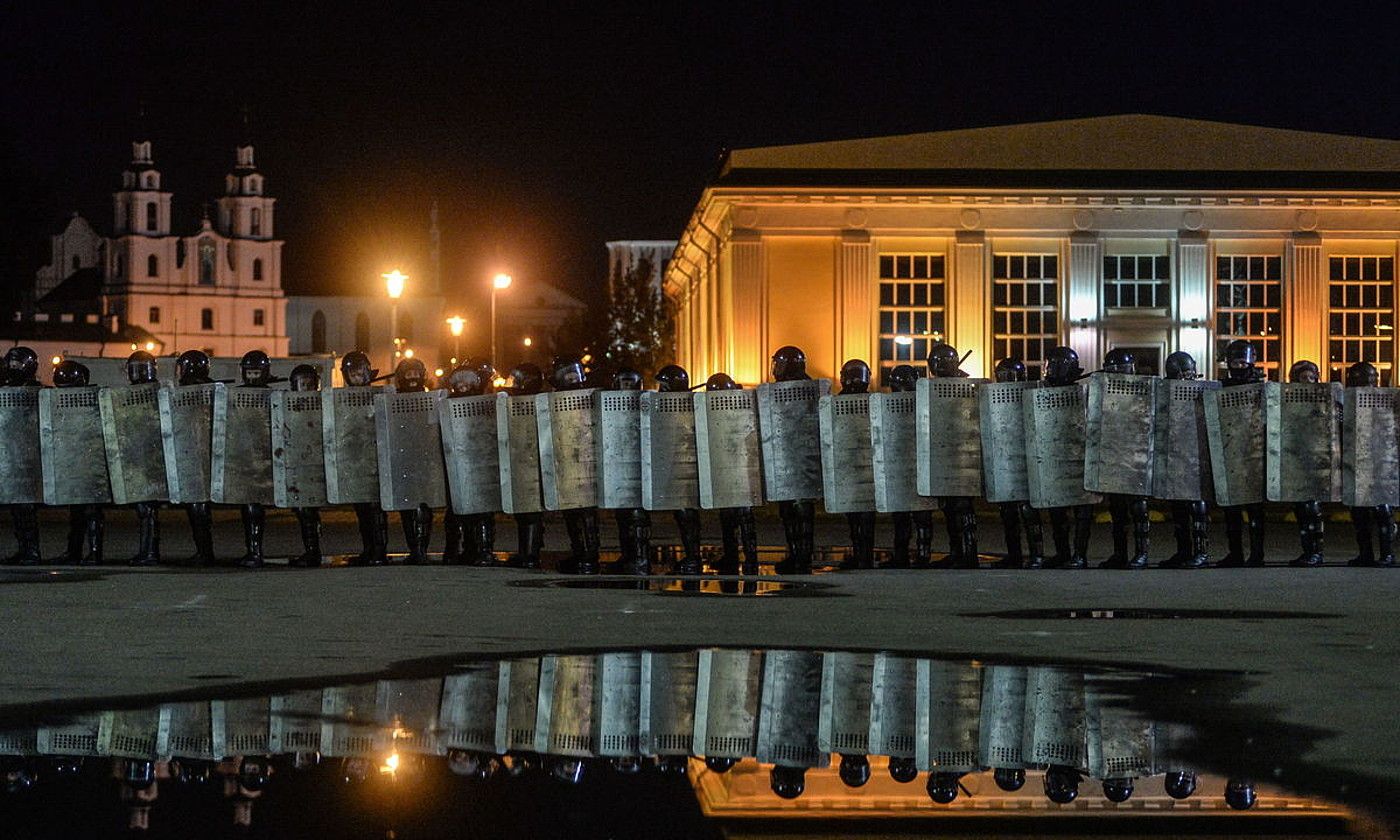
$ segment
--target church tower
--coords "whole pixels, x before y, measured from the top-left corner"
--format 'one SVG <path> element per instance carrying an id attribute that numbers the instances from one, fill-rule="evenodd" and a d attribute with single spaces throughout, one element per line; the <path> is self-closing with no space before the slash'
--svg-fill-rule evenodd
<path id="1" fill-rule="evenodd" d="M 229 258 L 235 287 L 252 292 L 259 290 L 280 291 L 280 261 L 281 243 L 273 238 L 273 212 L 275 200 L 265 195 L 265 177 L 256 167 L 253 147 L 249 142 L 236 147 L 235 167 L 225 176 L 225 194 L 218 201 L 218 232 L 228 239 Z"/>
<path id="2" fill-rule="evenodd" d="M 151 141 L 132 142 L 132 160 L 122 175 L 121 189 L 114 193 L 114 236 L 104 269 L 104 286 L 109 287 L 160 282 L 163 272 L 173 266 L 174 243 L 171 237 L 171 193 L 161 189 L 161 175 L 153 163 Z"/>

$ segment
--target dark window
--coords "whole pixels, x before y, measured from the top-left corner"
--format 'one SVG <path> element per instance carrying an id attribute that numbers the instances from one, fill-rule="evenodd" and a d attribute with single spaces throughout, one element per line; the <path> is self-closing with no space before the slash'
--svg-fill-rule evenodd
<path id="1" fill-rule="evenodd" d="M 1145 308 L 1164 309 L 1170 306 L 1170 259 L 1165 256 L 1111 255 L 1104 257 L 1103 276 L 1103 299 L 1105 308 Z"/>
<path id="2" fill-rule="evenodd" d="M 261 220 L 259 208 L 252 208 L 250 212 L 250 236 L 261 236 Z"/>
<path id="3" fill-rule="evenodd" d="M 160 324 L 161 312 L 160 307 L 149 307 L 148 316 L 148 320 L 149 324 L 156 325 Z"/>
<path id="4" fill-rule="evenodd" d="M 159 277 L 159 263 L 157 255 L 149 255 L 147 261 L 147 277 Z"/>
<path id="5" fill-rule="evenodd" d="M 945 259 L 943 254 L 888 254 L 879 256 L 879 374 L 881 383 L 896 363 L 924 361 L 930 343 L 943 339 L 945 326 Z"/>
<path id="6" fill-rule="evenodd" d="M 356 317 L 355 324 L 355 345 L 354 349 L 365 350 L 370 346 L 370 323 L 367 314 L 363 312 L 359 312 Z"/>
<path id="7" fill-rule="evenodd" d="M 212 309 L 205 308 L 201 310 L 201 330 L 210 331 L 214 329 L 214 314 Z"/>
<path id="8" fill-rule="evenodd" d="M 1387 256 L 1329 258 L 1329 324 L 1328 364 L 1333 382 L 1342 379 L 1346 366 L 1359 361 L 1369 361 L 1380 370 L 1382 385 L 1391 385 L 1394 350 L 1394 258 Z"/>
<path id="9" fill-rule="evenodd" d="M 265 322 L 265 310 L 261 309 L 254 309 L 252 314 L 253 316 L 253 326 L 264 326 Z"/>
<path id="10" fill-rule="evenodd" d="M 147 231 L 153 232 L 157 230 L 158 213 L 158 208 L 156 202 L 147 202 L 145 210 L 146 220 L 146 227 Z"/>
<path id="11" fill-rule="evenodd" d="M 71 259 L 70 263 L 71 267 L 71 271 L 75 271 L 79 270 L 80 266 L 80 260 L 78 256 L 74 255 Z"/>
<path id="12" fill-rule="evenodd" d="M 263 280 L 263 265 L 262 260 L 259 258 L 253 260 L 252 269 L 252 279 L 255 281 L 259 281 Z"/>
<path id="13" fill-rule="evenodd" d="M 326 318 L 322 311 L 318 310 L 313 315 L 311 323 L 311 341 L 313 353 L 323 353 L 327 351 L 326 330 Z"/>
<path id="14" fill-rule="evenodd" d="M 216 267 L 216 245 L 212 239 L 207 238 L 200 241 L 198 246 L 199 256 L 199 275 L 198 284 L 203 285 L 215 285 Z"/>

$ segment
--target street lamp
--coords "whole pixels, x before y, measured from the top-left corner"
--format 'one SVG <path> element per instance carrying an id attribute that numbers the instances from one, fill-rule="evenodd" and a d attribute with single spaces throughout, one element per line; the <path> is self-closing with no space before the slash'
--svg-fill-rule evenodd
<path id="1" fill-rule="evenodd" d="M 398 334 L 397 307 L 398 300 L 403 294 L 408 277 L 396 268 L 392 271 L 381 275 L 385 281 L 388 295 L 391 299 L 391 336 L 392 342 L 391 365 L 397 363 L 399 340 Z"/>
<path id="2" fill-rule="evenodd" d="M 455 315 L 446 319 L 448 325 L 454 340 L 454 352 L 453 359 L 454 363 L 461 357 L 460 348 L 460 338 L 464 329 L 465 319 L 458 315 Z"/>
<path id="3" fill-rule="evenodd" d="M 504 273 L 497 273 L 492 279 L 491 304 L 491 362 L 499 367 L 500 361 L 497 356 L 496 331 L 496 296 L 498 291 L 509 288 L 513 281 L 511 275 Z"/>

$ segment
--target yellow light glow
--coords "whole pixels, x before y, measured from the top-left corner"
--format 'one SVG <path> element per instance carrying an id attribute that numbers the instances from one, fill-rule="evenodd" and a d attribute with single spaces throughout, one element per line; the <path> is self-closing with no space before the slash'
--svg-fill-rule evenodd
<path id="1" fill-rule="evenodd" d="M 386 282 L 387 292 L 390 298 L 397 300 L 403 293 L 408 277 L 396 268 L 391 272 L 381 275 Z"/>
<path id="2" fill-rule="evenodd" d="M 458 359 L 456 357 L 452 357 L 450 360 L 450 364 L 454 365 L 454 366 L 458 363 Z"/>
<path id="3" fill-rule="evenodd" d="M 523 339 L 523 345 L 526 347 L 532 347 L 532 339 L 528 336 Z"/>
<path id="4" fill-rule="evenodd" d="M 498 273 L 493 278 L 493 284 L 494 288 L 501 290 L 507 289 L 512 285 L 513 279 L 511 275 L 504 273 Z"/>
<path id="5" fill-rule="evenodd" d="M 51 360 L 53 365 L 58 365 L 63 361 L 62 356 L 54 355 Z"/>
<path id="6" fill-rule="evenodd" d="M 137 351 L 138 347 L 136 343 L 131 343 L 130 348 L 133 351 Z"/>
<path id="7" fill-rule="evenodd" d="M 386 757 L 384 764 L 379 767 L 379 772 L 390 774 L 395 773 L 399 767 L 400 763 L 400 756 L 395 752 Z"/>
<path id="8" fill-rule="evenodd" d="M 154 351 L 156 346 L 154 341 L 149 341 L 145 343 L 145 348 L 147 352 Z"/>
<path id="9" fill-rule="evenodd" d="M 444 376 L 444 370 L 441 368 L 437 368 L 435 371 L 435 376 L 440 377 Z"/>
<path id="10" fill-rule="evenodd" d="M 462 334 L 464 329 L 465 321 L 461 316 L 453 316 L 446 319 L 448 325 L 453 336 L 459 338 Z"/>
<path id="11" fill-rule="evenodd" d="M 414 356 L 414 350 L 410 348 L 403 351 L 403 355 L 405 358 L 412 359 Z"/>
<path id="12" fill-rule="evenodd" d="M 585 354 L 580 360 L 582 364 L 587 364 L 591 363 L 593 357 L 589 354 Z"/>
<path id="13" fill-rule="evenodd" d="M 505 386 L 507 380 L 502 377 L 498 377 L 493 380 L 494 387 L 500 388 Z"/>
<path id="14" fill-rule="evenodd" d="M 913 340 L 910 336 L 904 335 L 899 335 L 894 338 L 894 343 L 901 346 L 912 346 Z"/>

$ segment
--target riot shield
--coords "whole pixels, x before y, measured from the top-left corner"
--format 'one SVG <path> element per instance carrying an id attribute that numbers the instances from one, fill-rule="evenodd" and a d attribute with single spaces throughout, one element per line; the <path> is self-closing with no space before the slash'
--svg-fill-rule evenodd
<path id="1" fill-rule="evenodd" d="M 830 392 L 830 381 L 824 379 L 761 384 L 757 389 L 764 493 L 769 502 L 822 498 L 822 474 L 820 425 L 818 407 L 820 399 Z"/>
<path id="2" fill-rule="evenodd" d="M 1024 382 L 986 383 L 977 387 L 980 430 L 982 445 L 982 462 L 984 497 L 989 503 L 998 504 L 1005 502 L 1026 501 L 1029 497 L 1023 403 L 1032 384 Z"/>
<path id="3" fill-rule="evenodd" d="M 512 396 L 502 393 L 497 395 L 496 412 L 498 443 L 498 464 L 502 509 L 509 514 L 533 513 L 544 511 L 539 440 L 536 424 L 535 399 L 533 395 Z"/>
<path id="4" fill-rule="evenodd" d="M 323 696 L 321 690 L 304 690 L 271 697 L 269 703 L 269 752 L 273 754 L 292 753 L 319 753 L 321 749 Z"/>
<path id="5" fill-rule="evenodd" d="M 36 754 L 37 750 L 38 734 L 37 729 L 33 727 L 13 727 L 0 730 L 0 756 L 27 756 Z"/>
<path id="6" fill-rule="evenodd" d="M 695 400 L 690 392 L 643 392 L 640 397 L 641 488 L 644 509 L 652 511 L 698 509 L 700 505 L 699 479 L 696 446 Z"/>
<path id="7" fill-rule="evenodd" d="M 1224 507 L 1260 503 L 1266 500 L 1265 475 L 1266 419 L 1264 390 L 1266 383 L 1226 387 L 1205 391 L 1203 397 L 1216 501 Z"/>
<path id="8" fill-rule="evenodd" d="M 1085 712 L 1086 756 L 1089 775 L 1099 779 L 1143 777 L 1151 774 L 1154 750 L 1154 726 L 1151 719 L 1133 711 L 1124 697 L 1113 692 L 1111 679 L 1100 676 L 1085 681 Z"/>
<path id="9" fill-rule="evenodd" d="M 215 752 L 210 702 L 189 702 L 164 704 L 160 707 L 156 740 L 156 754 L 164 758 L 174 757 L 212 761 L 224 757 Z"/>
<path id="10" fill-rule="evenodd" d="M 496 395 L 489 395 L 449 398 L 443 401 L 440 421 L 450 500 L 454 512 L 461 515 L 492 513 L 502 510 L 496 418 Z"/>
<path id="11" fill-rule="evenodd" d="M 641 673 L 641 653 L 607 653 L 597 656 L 595 666 L 596 683 L 593 696 L 594 707 L 592 716 L 593 742 L 599 755 L 611 757 L 639 756 Z"/>
<path id="12" fill-rule="evenodd" d="M 918 488 L 917 428 L 917 399 L 913 392 L 871 394 L 871 431 L 876 507 L 878 512 L 887 513 L 932 510 L 937 507 L 937 498 L 920 495 Z"/>
<path id="13" fill-rule="evenodd" d="M 698 667 L 698 654 L 693 651 L 669 653 L 643 651 L 641 655 L 639 726 L 639 748 L 642 754 L 659 756 L 674 755 L 691 755 L 694 732 Z"/>
<path id="14" fill-rule="evenodd" d="M 40 441 L 39 398 L 40 387 L 35 386 L 0 386 L 0 427 L 6 430 L 6 445 L 0 448 L 0 504 L 36 504 L 43 502 L 44 490 Z"/>
<path id="15" fill-rule="evenodd" d="M 1026 762 L 1038 765 L 1051 764 L 1086 770 L 1084 700 L 1084 678 L 1082 673 L 1051 667 L 1031 667 L 1027 673 L 1025 715 L 1022 751 Z"/>
<path id="16" fill-rule="evenodd" d="M 595 426 L 597 498 L 598 507 L 608 509 L 636 509 L 642 507 L 640 421 L 640 391 L 606 391 L 598 390 L 593 395 Z"/>
<path id="17" fill-rule="evenodd" d="M 915 659 L 880 652 L 875 658 L 872 675 L 872 700 L 870 718 L 869 746 L 872 753 L 901 758 L 916 758 L 917 711 L 916 706 L 917 671 Z"/>
<path id="18" fill-rule="evenodd" d="M 495 662 L 471 663 L 462 671 L 445 677 L 442 682 L 441 703 L 438 715 L 441 732 L 440 742 L 443 748 L 492 752 L 496 750 L 496 715 L 499 690 L 500 664 Z"/>
<path id="19" fill-rule="evenodd" d="M 102 713 L 78 715 L 61 725 L 39 727 L 36 736 L 36 751 L 42 755 L 71 756 L 98 756 L 98 739 L 101 728 Z"/>
<path id="20" fill-rule="evenodd" d="M 746 650 L 708 649 L 699 651 L 693 746 L 698 755 L 740 759 L 754 755 L 756 748 L 760 693 L 762 682 L 762 654 Z"/>
<path id="21" fill-rule="evenodd" d="M 543 393 L 535 396 L 535 404 L 542 484 L 545 508 L 549 510 L 568 510 L 598 506 L 598 484 L 596 454 L 596 432 L 593 410 L 593 389 L 575 391 Z"/>
<path id="22" fill-rule="evenodd" d="M 162 443 L 159 398 L 160 384 L 149 383 L 100 389 L 98 397 L 104 446 L 113 502 L 120 505 L 168 499 L 164 451 Z"/>
<path id="23" fill-rule="evenodd" d="M 273 491 L 276 506 L 287 508 L 318 508 L 328 505 L 323 426 L 323 402 L 321 393 L 278 391 L 271 395 Z"/>
<path id="24" fill-rule="evenodd" d="M 548 655 L 541 658 L 539 669 L 539 696 L 534 729 L 534 751 L 543 754 L 587 758 L 596 755 L 593 725 L 596 657 L 591 655 Z"/>
<path id="25" fill-rule="evenodd" d="M 1023 755 L 1027 677 L 1026 667 L 997 665 L 984 668 L 980 712 L 978 753 L 981 763 L 989 768 L 1027 768 Z"/>
<path id="26" fill-rule="evenodd" d="M 268 697 L 211 701 L 210 714 L 212 727 L 213 753 L 219 759 L 236 755 L 266 755 L 274 752 L 271 746 L 271 705 Z"/>
<path id="27" fill-rule="evenodd" d="M 818 746 L 822 751 L 849 754 L 865 754 L 871 752 L 869 744 L 874 654 L 865 653 L 828 652 L 823 654 L 819 728 L 817 739 Z"/>
<path id="28" fill-rule="evenodd" d="M 983 380 L 964 378 L 920 378 L 916 386 L 916 443 L 917 485 L 919 494 L 932 497 L 961 496 L 977 497 L 983 495 L 981 437 L 977 390 Z"/>
<path id="29" fill-rule="evenodd" d="M 1155 395 L 1153 496 L 1160 499 L 1183 500 L 1214 500 L 1214 491 L 1205 410 L 1204 392 L 1220 389 L 1220 382 L 1208 380 L 1162 380 L 1157 383 Z"/>
<path id="30" fill-rule="evenodd" d="M 137 710 L 105 711 L 101 713 L 97 741 L 97 751 L 99 755 L 140 760 L 154 760 L 159 757 L 157 750 L 157 738 L 160 714 L 158 708 Z"/>
<path id="31" fill-rule="evenodd" d="M 275 502 L 272 483 L 271 420 L 271 392 L 268 388 L 230 387 L 221 383 L 215 385 L 213 404 L 213 429 L 211 449 L 211 501 L 222 504 L 254 504 L 271 505 Z"/>
<path id="32" fill-rule="evenodd" d="M 108 475 L 97 386 L 43 389 L 39 394 L 40 443 L 45 505 L 65 505 L 109 504 L 112 500 Z"/>
<path id="33" fill-rule="evenodd" d="M 536 723 L 538 713 L 541 660 L 537 659 L 516 659 L 499 662 L 499 668 L 495 739 L 497 752 L 502 754 L 512 750 L 534 750 Z"/>
<path id="34" fill-rule="evenodd" d="M 876 509 L 870 411 L 872 397 L 868 394 L 823 395 L 819 403 L 823 497 L 825 510 L 830 513 L 866 512 Z"/>
<path id="35" fill-rule="evenodd" d="M 1099 372 L 1089 377 L 1085 448 L 1084 487 L 1094 492 L 1139 496 L 1149 495 L 1152 491 L 1154 459 L 1155 377 Z"/>
<path id="36" fill-rule="evenodd" d="M 331 505 L 378 504 L 381 500 L 378 461 L 378 448 L 374 406 L 375 395 L 382 390 L 377 387 L 347 387 L 322 390 L 321 394 L 323 417 L 323 442 L 328 500 Z"/>
<path id="37" fill-rule="evenodd" d="M 1023 406 L 1029 501 L 1034 508 L 1054 508 L 1096 503 L 1100 497 L 1085 489 L 1084 479 L 1086 426 L 1085 399 L 1084 389 L 1077 384 L 1062 386 L 1029 388 Z"/>
<path id="38" fill-rule="evenodd" d="M 269 390 L 290 390 L 289 378 L 292 370 L 301 365 L 313 366 L 318 372 L 322 383 L 329 388 L 333 380 L 336 368 L 336 360 L 328 354 L 322 355 L 287 357 L 271 357 L 269 361 L 272 380 L 267 386 Z M 211 356 L 210 361 L 210 376 L 213 380 L 234 382 L 241 381 L 241 356 Z"/>
<path id="39" fill-rule="evenodd" d="M 822 655 L 818 652 L 770 649 L 763 654 L 763 677 L 755 758 L 760 762 L 799 767 L 823 767 L 829 765 L 829 753 L 819 748 L 817 735 L 820 718 Z"/>
<path id="40" fill-rule="evenodd" d="M 1400 505 L 1400 453 L 1396 450 L 1400 432 L 1397 428 L 1397 411 L 1400 407 L 1399 392 L 1393 388 L 1350 387 L 1343 390 L 1342 471 L 1342 502 L 1350 507 L 1372 507 L 1380 505 Z"/>
<path id="41" fill-rule="evenodd" d="M 1340 383 L 1266 383 L 1266 487 L 1268 500 L 1278 502 L 1339 501 L 1341 497 L 1341 459 L 1340 430 L 1342 410 L 1342 387 Z"/>
<path id="42" fill-rule="evenodd" d="M 764 502 L 763 464 L 760 450 L 756 392 L 749 390 L 701 392 L 693 394 L 695 412 L 696 446 L 700 487 L 701 506 L 706 509 L 718 509 L 761 506 Z"/>
<path id="43" fill-rule="evenodd" d="M 169 501 L 173 504 L 187 504 L 211 501 L 211 447 L 214 383 L 160 389 L 158 393 L 163 448 Z"/>
<path id="44" fill-rule="evenodd" d="M 320 752 L 325 757 L 365 757 L 377 754 L 381 750 L 380 726 L 376 719 L 377 687 L 375 683 L 327 688 L 322 691 Z"/>
<path id="45" fill-rule="evenodd" d="M 979 755 L 981 676 L 979 669 L 969 662 L 945 662 L 933 660 L 918 660 L 916 675 L 916 729 L 915 748 L 916 766 L 921 770 L 935 770 L 941 772 L 973 772 L 980 769 Z"/>
<path id="46" fill-rule="evenodd" d="M 446 394 L 439 390 L 419 393 L 381 393 L 375 397 L 376 430 L 379 447 L 380 505 L 383 510 L 408 510 L 423 505 L 434 508 L 446 506 L 446 480 L 439 415 L 439 406 Z"/>
<path id="47" fill-rule="evenodd" d="M 438 716 L 441 705 L 443 682 L 440 678 L 381 680 L 376 685 L 376 716 L 383 734 L 384 748 L 409 753 L 434 755 L 444 753 L 439 743 L 440 724 Z"/>

